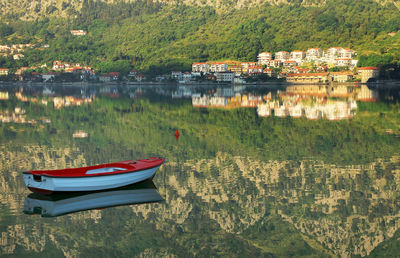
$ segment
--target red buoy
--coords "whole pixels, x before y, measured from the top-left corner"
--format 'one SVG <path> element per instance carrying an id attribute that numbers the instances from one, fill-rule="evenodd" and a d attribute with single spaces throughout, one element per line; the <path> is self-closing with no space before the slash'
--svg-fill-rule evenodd
<path id="1" fill-rule="evenodd" d="M 177 129 L 174 135 L 175 135 L 176 139 L 178 139 L 180 135 L 179 130 Z"/>

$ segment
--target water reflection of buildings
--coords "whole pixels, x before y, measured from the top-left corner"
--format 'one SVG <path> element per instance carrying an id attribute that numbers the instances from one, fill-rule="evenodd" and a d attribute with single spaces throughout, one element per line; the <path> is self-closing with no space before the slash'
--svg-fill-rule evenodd
<path id="1" fill-rule="evenodd" d="M 3 110 L 5 111 L 0 110 L 0 122 L 5 123 L 10 123 L 29 124 L 35 124 L 39 121 L 33 119 L 29 119 L 26 117 L 25 110 L 20 108 L 21 107 L 15 107 L 13 112 L 7 111 L 9 110 Z M 50 119 L 46 118 L 42 118 L 39 120 L 43 123 L 50 123 L 51 121 Z"/>
<path id="2" fill-rule="evenodd" d="M 231 89 L 223 89 L 212 94 L 192 94 L 192 103 L 193 107 L 213 108 L 222 108 L 257 107 L 257 112 L 259 116 L 264 117 L 270 116 L 299 118 L 304 117 L 310 120 L 315 120 L 325 118 L 329 120 L 336 120 L 349 119 L 355 115 L 357 108 L 357 101 L 376 101 L 378 97 L 377 91 L 370 90 L 367 86 L 356 87 L 342 86 L 295 85 L 297 86 L 288 86 L 285 91 L 270 92 L 266 95 L 244 94 L 241 92 L 235 92 Z"/>
<path id="3" fill-rule="evenodd" d="M 22 102 L 26 102 L 39 103 L 44 105 L 48 105 L 49 102 L 53 102 L 56 109 L 60 109 L 64 107 L 73 106 L 80 106 L 84 104 L 89 104 L 92 102 L 94 95 L 92 96 L 86 97 L 86 96 L 79 98 L 80 97 L 70 96 L 54 96 L 54 91 L 51 90 L 47 88 L 43 88 L 43 96 L 44 97 L 40 98 L 36 96 L 30 96 L 24 95 L 22 91 L 17 92 L 16 91 L 15 96 L 18 100 Z M 7 91 L 7 93 L 7 98 L 9 95 Z"/>

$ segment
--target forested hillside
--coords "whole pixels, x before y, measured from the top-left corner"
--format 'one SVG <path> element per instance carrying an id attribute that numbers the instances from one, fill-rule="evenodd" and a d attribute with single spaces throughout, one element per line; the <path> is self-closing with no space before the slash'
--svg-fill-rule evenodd
<path id="1" fill-rule="evenodd" d="M 396 66 L 400 59 L 400 14 L 395 1 L 375 1 L 371 0 L 353 1 L 349 0 L 301 1 L 260 1 L 256 7 L 238 8 L 238 3 L 246 3 L 242 1 L 228 1 L 219 9 L 216 2 L 204 1 L 204 6 L 187 5 L 191 1 L 165 1 L 164 3 L 140 0 L 132 2 L 120 2 L 108 3 L 101 1 L 83 0 L 85 1 L 55 1 L 53 11 L 45 11 L 46 15 L 37 16 L 32 21 L 25 21 L 18 11 L 2 13 L 0 28 L 0 44 L 33 43 L 38 45 L 49 44 L 50 48 L 42 48 L 26 51 L 24 59 L 15 61 L 10 57 L 0 57 L 0 67 L 17 67 L 59 60 L 75 62 L 91 65 L 102 71 L 116 70 L 127 71 L 133 67 L 140 70 L 150 70 L 155 73 L 177 69 L 190 69 L 190 64 L 195 61 L 234 59 L 241 61 L 254 61 L 259 52 L 264 51 L 294 50 L 315 47 L 327 48 L 333 46 L 349 47 L 357 51 L 362 65 Z M 79 38 L 70 34 L 71 29 L 82 29 L 88 31 L 88 35 Z M 38 13 L 44 12 L 42 6 L 49 2 L 41 0 L 41 4 L 37 9 Z M 10 6 L 11 1 L 1 0 L 2 6 Z M 51 15 L 59 13 L 62 8 L 66 10 L 59 15 Z M 39 3 L 32 1 L 28 9 L 33 5 Z"/>

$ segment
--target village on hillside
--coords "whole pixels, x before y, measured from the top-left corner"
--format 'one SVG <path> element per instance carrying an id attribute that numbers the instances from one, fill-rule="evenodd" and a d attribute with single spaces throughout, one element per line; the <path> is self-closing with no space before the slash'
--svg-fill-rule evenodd
<path id="1" fill-rule="evenodd" d="M 315 83 L 344 82 L 361 81 L 362 84 L 375 79 L 379 76 L 379 69 L 376 67 L 357 67 L 358 60 L 353 58 L 358 54 L 353 50 L 340 47 L 331 47 L 325 52 L 320 48 L 310 48 L 306 51 L 299 50 L 290 52 L 280 51 L 273 54 L 269 52 L 263 52 L 259 54 L 257 62 L 239 62 L 235 61 L 219 62 L 211 62 L 193 63 L 192 68 L 192 75 L 197 76 L 201 73 L 213 80 L 240 83 L 245 82 L 247 78 L 259 77 L 264 75 L 270 78 L 284 79 L 288 82 L 295 83 Z M 184 80 L 190 76 L 183 74 L 182 79 Z"/>
<path id="2" fill-rule="evenodd" d="M 123 75 L 116 71 L 105 74 L 96 74 L 94 68 L 76 63 L 63 62 L 62 60 L 54 60 L 51 68 L 44 64 L 38 67 L 21 67 L 15 71 L 0 67 L 0 81 L 7 80 L 47 82 L 74 82 L 81 81 L 104 82 L 130 81 L 135 82 L 151 81 L 166 82 L 177 82 L 186 84 L 204 82 L 234 83 L 239 84 L 270 81 L 286 81 L 290 83 L 313 84 L 337 82 L 359 82 L 364 83 L 375 81 L 379 75 L 379 69 L 375 67 L 357 67 L 358 59 L 354 59 L 358 54 L 353 50 L 340 47 L 332 47 L 324 51 L 320 48 L 310 48 L 306 51 L 299 50 L 290 52 L 280 51 L 275 53 L 265 52 L 258 54 L 257 62 L 243 62 L 230 60 L 221 62 L 193 62 L 191 71 L 173 71 L 169 74 L 158 75 L 153 78 L 149 78 L 143 73 L 133 70 L 128 74 Z M 0 54 L 4 56 L 12 56 L 15 61 L 24 58 L 23 52 L 28 48 L 38 48 L 31 44 L 16 44 L 9 46 L 0 44 Z M 80 30 L 72 30 L 71 34 L 78 37 L 86 35 L 86 31 Z M 49 47 L 47 44 L 39 47 L 41 49 Z"/>

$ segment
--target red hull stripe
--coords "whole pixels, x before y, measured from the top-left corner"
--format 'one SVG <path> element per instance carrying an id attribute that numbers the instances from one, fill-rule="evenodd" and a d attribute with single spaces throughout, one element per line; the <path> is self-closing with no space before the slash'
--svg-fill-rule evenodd
<path id="1" fill-rule="evenodd" d="M 27 188 L 33 192 L 39 193 L 40 194 L 49 195 L 53 193 L 53 191 L 49 190 L 42 189 L 31 187 L 29 187 Z"/>

